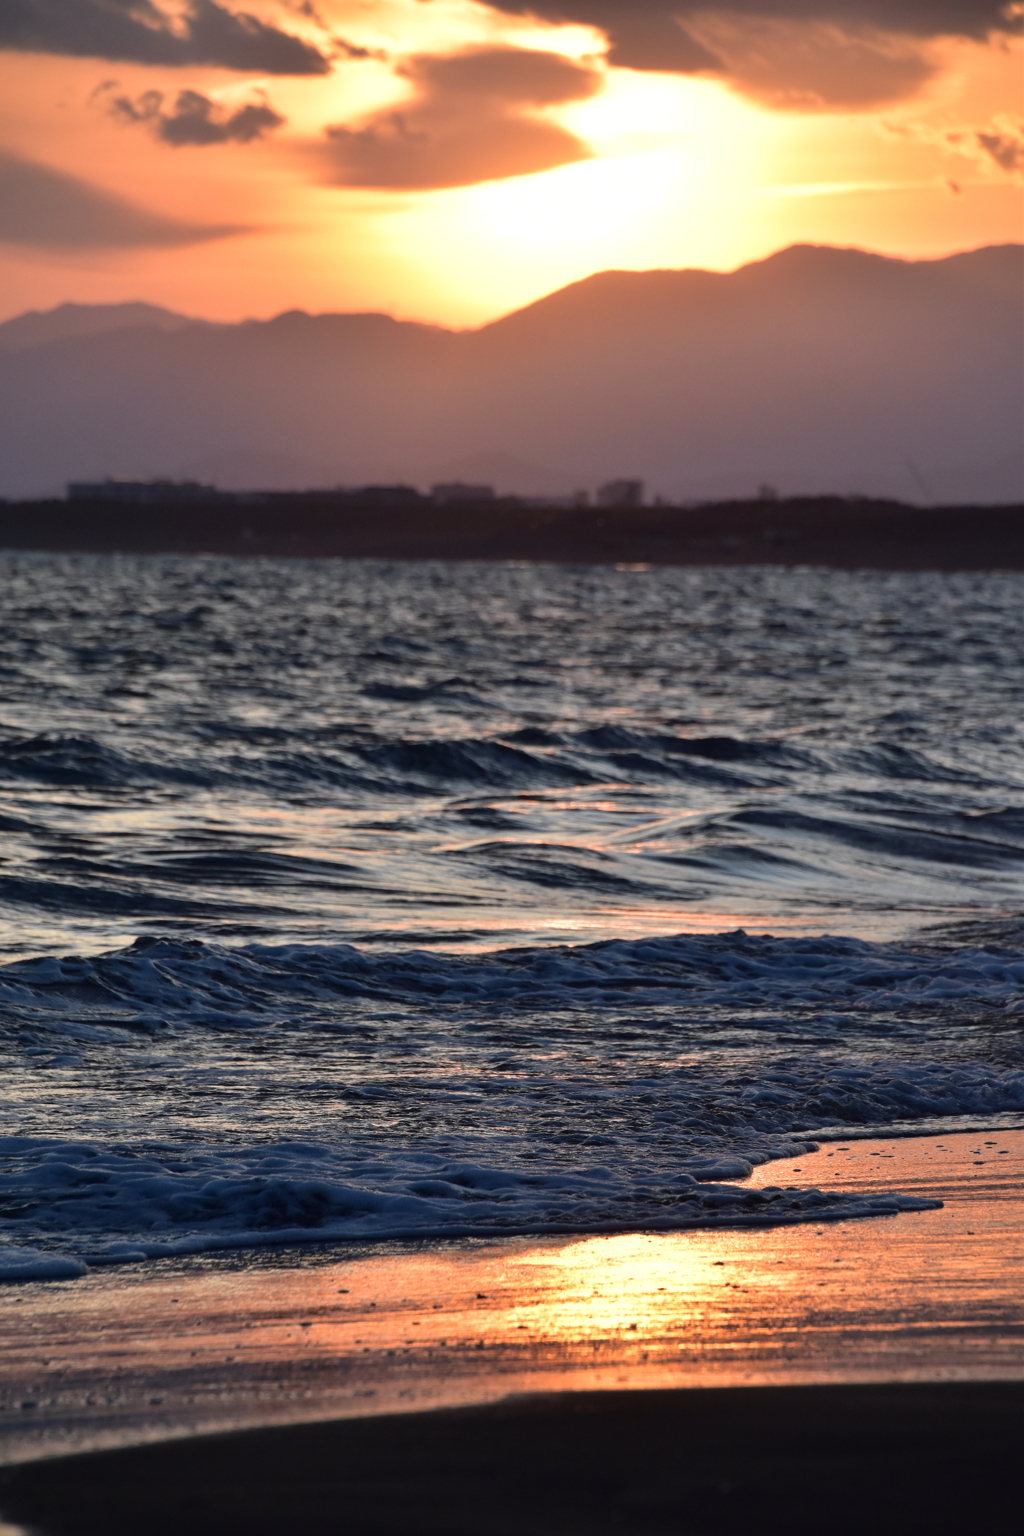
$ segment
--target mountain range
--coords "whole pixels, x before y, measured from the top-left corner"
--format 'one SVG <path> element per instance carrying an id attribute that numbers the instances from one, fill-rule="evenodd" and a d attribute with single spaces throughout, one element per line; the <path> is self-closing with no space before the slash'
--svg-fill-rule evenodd
<path id="1" fill-rule="evenodd" d="M 1024 501 L 1024 388 L 1021 376 L 1022 246 L 1005 244 L 934 260 L 908 261 L 831 247 L 795 246 L 727 274 L 696 270 L 598 273 L 477 330 L 455 331 L 378 314 L 282 314 L 270 320 L 218 325 L 140 303 L 100 306 L 65 305 L 0 323 L 0 495 L 11 498 L 59 494 L 70 479 L 193 477 L 234 489 L 468 479 L 520 494 L 558 494 L 633 475 L 670 500 L 750 495 L 765 480 L 785 494 L 840 492 L 949 503 Z"/>

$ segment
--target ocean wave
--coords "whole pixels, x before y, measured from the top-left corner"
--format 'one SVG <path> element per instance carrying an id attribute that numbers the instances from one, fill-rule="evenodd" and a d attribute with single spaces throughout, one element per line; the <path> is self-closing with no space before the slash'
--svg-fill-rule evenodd
<path id="1" fill-rule="evenodd" d="M 746 789 L 784 786 L 809 773 L 826 778 L 853 774 L 869 780 L 988 786 L 992 781 L 981 772 L 942 763 L 917 750 L 882 742 L 860 749 L 809 749 L 775 739 L 665 734 L 604 723 L 568 733 L 530 726 L 492 736 L 392 736 L 373 729 L 293 723 L 289 728 L 212 720 L 203 722 L 197 738 L 177 751 L 166 741 L 159 755 L 131 753 L 96 736 L 59 732 L 0 735 L 0 779 L 103 789 L 149 783 L 200 787 L 240 780 L 252 787 L 345 782 L 373 791 L 434 791 L 438 787 L 597 784 L 613 779 L 642 784 L 659 777 L 691 784 Z M 465 706 L 475 701 L 439 687 L 379 684 L 363 690 L 368 697 L 395 702 L 431 701 L 442 697 Z M 991 811 L 1012 826 L 1015 811 Z M 225 743 L 244 745 L 246 751 L 223 754 Z"/>
<path id="2" fill-rule="evenodd" d="M 463 797 L 637 791 L 649 802 L 654 794 L 705 797 L 704 813 L 675 828 L 674 838 L 688 840 L 710 832 L 712 843 L 739 839 L 750 851 L 745 868 L 772 857 L 803 868 L 806 886 L 838 874 L 845 850 L 881 858 L 895 871 L 905 863 L 930 864 L 948 884 L 991 873 L 1017 875 L 1024 851 L 1023 813 L 1012 805 L 963 807 L 900 792 L 903 785 L 992 788 L 995 783 L 982 772 L 943 764 L 916 750 L 880 743 L 861 749 L 800 747 L 777 739 L 671 735 L 604 723 L 570 733 L 527 727 L 490 736 L 395 736 L 365 727 L 296 723 L 288 728 L 211 720 L 191 737 L 144 743 L 138 752 L 93 736 L 59 732 L 0 736 L 0 781 L 122 796 L 132 790 L 153 803 L 205 793 L 307 805 L 329 802 L 340 795 L 352 806 L 447 798 L 441 814 L 458 816 Z M 743 882 L 744 860 L 708 845 L 694 852 L 704 867 Z M 7 817 L 4 829 L 23 835 L 23 847 L 54 837 L 46 823 Z M 156 882 L 184 859 L 172 845 L 151 869 Z M 664 876 L 648 870 L 649 897 L 663 900 Z M 614 876 L 639 890 L 645 883 L 642 870 L 617 871 Z M 586 886 L 566 868 L 564 886 Z M 301 859 L 279 866 L 300 876 Z M 504 860 L 510 879 L 525 873 Z M 549 836 L 529 841 L 557 844 Z"/>
<path id="3" fill-rule="evenodd" d="M 813 815 L 797 809 L 758 809 L 740 810 L 728 819 L 731 826 L 797 834 L 821 847 L 833 842 L 878 854 L 889 860 L 908 860 L 929 861 L 937 865 L 974 867 L 979 869 L 1020 866 L 1024 852 L 1019 844 L 1007 844 L 992 837 L 980 836 L 982 828 L 960 823 L 930 828 L 856 817 Z"/>
<path id="4" fill-rule="evenodd" d="M 215 920 L 222 915 L 217 903 L 197 893 L 184 898 L 152 889 L 153 870 L 142 887 L 126 879 L 119 882 L 116 870 L 93 870 L 90 882 L 69 878 L 67 870 L 41 878 L 0 875 L 0 902 L 26 907 L 53 914 L 102 916 L 136 920 Z M 248 903 L 236 901 L 233 905 L 235 915 L 259 911 L 265 915 L 266 908 L 257 909 Z"/>
<path id="5" fill-rule="evenodd" d="M 676 1003 L 733 1008 L 837 1008 L 866 1012 L 956 1004 L 1017 1012 L 1024 1009 L 1024 954 L 977 948 L 948 951 L 927 946 L 917 948 L 832 936 L 789 938 L 738 932 L 518 948 L 468 956 L 414 950 L 380 952 L 348 945 L 218 946 L 198 941 L 140 937 L 128 948 L 99 955 L 17 961 L 0 968 L 0 999 L 10 1005 L 30 1001 L 42 1008 L 62 1008 L 67 996 L 92 997 L 106 1007 L 152 1007 L 184 1017 L 210 1007 L 234 1009 L 253 999 L 282 1006 L 297 998 L 365 997 L 403 1002 L 438 1001 L 456 1004 L 518 1003 L 547 1009 Z"/>
<path id="6" fill-rule="evenodd" d="M 811 753 L 775 740 L 760 741 L 743 739 L 733 736 L 685 736 L 638 732 L 618 725 L 603 724 L 577 733 L 573 740 L 607 754 L 628 752 L 661 753 L 667 756 L 705 759 L 712 762 L 757 764 L 775 768 L 824 767 L 824 760 Z M 729 775 L 722 782 L 735 782 Z"/>
<path id="7" fill-rule="evenodd" d="M 925 752 L 902 745 L 881 740 L 869 746 L 834 753 L 834 762 L 866 776 L 887 779 L 982 786 L 991 782 L 983 773 L 971 770 L 962 765 L 944 763 Z"/>
<path id="8" fill-rule="evenodd" d="M 479 740 L 438 740 L 434 741 L 399 741 L 360 749 L 360 755 L 367 764 L 399 776 L 404 786 L 418 779 L 456 785 L 514 786 L 520 784 L 569 784 L 593 777 L 569 765 L 538 758 L 527 752 L 495 741 Z"/>
<path id="9" fill-rule="evenodd" d="M 10 781 L 27 780 L 54 785 L 109 789 L 140 782 L 194 785 L 205 782 L 205 775 L 181 765 L 137 759 L 91 738 L 57 733 L 22 737 L 10 736 L 0 741 L 0 778 Z"/>
<path id="10" fill-rule="evenodd" d="M 610 869 L 601 867 L 602 862 L 612 863 L 609 856 L 585 850 L 570 846 L 537 842 L 525 843 L 509 840 L 475 843 L 448 850 L 449 857 L 472 860 L 485 866 L 491 874 L 555 888 L 588 888 L 621 895 L 636 891 L 640 883 Z"/>

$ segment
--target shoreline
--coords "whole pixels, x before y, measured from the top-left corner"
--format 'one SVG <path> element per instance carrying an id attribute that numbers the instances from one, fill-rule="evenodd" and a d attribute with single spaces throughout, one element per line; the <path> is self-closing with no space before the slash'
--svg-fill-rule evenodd
<path id="1" fill-rule="evenodd" d="M 358 496 L 311 492 L 300 494 L 274 493 L 261 497 L 141 505 L 112 502 L 25 501 L 0 503 L 0 549 L 36 553 L 101 553 L 394 560 L 516 561 L 637 566 L 765 565 L 891 570 L 1024 570 L 1024 503 L 1003 506 L 921 507 L 895 502 L 828 496 L 664 507 L 616 508 L 527 506 L 502 498 L 489 503 L 436 505 L 424 498 L 414 506 L 360 500 Z"/>
<path id="2" fill-rule="evenodd" d="M 94 1271 L 77 1281 L 25 1282 L 5 1291 L 5 1334 L 0 1347 L 0 1460 L 9 1466 L 111 1448 L 292 1423 L 356 1419 L 487 1404 L 511 1395 L 837 1385 L 859 1383 L 1024 1380 L 1024 1129 L 974 1130 L 919 1137 L 826 1142 L 819 1151 L 755 1168 L 749 1184 L 896 1191 L 940 1197 L 943 1208 L 884 1217 L 787 1227 L 393 1245 L 390 1249 L 273 1249 Z"/>

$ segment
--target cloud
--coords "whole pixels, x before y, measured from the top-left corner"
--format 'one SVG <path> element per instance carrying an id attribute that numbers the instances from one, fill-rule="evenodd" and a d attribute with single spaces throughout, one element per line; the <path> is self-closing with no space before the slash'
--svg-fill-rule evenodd
<path id="1" fill-rule="evenodd" d="M 672 51 L 671 27 L 684 31 L 688 20 L 718 13 L 730 17 L 792 22 L 817 22 L 855 28 L 867 27 L 886 32 L 920 37 L 961 36 L 980 40 L 995 32 L 1020 33 L 1023 29 L 1020 6 L 1003 0 L 726 0 L 726 4 L 710 0 L 482 0 L 491 9 L 514 15 L 532 15 L 553 23 L 583 23 L 604 31 L 625 56 L 631 52 L 630 39 L 635 38 L 638 51 L 644 51 L 642 26 L 657 23 L 668 22 L 664 33 L 666 52 Z M 677 64 L 639 61 L 625 66 L 640 69 L 675 69 Z"/>
<path id="2" fill-rule="evenodd" d="M 1011 173 L 1024 170 L 1024 130 L 1019 136 L 998 132 L 986 132 L 978 131 L 975 136 L 977 143 L 995 162 L 1002 169 Z"/>
<path id="3" fill-rule="evenodd" d="M 707 16 L 697 23 L 701 38 L 720 58 L 719 70 L 735 89 L 773 108 L 793 110 L 862 110 L 911 97 L 933 74 L 934 66 L 919 43 L 904 37 L 873 31 L 857 33 L 824 22 Z"/>
<path id="4" fill-rule="evenodd" d="M 928 40 L 947 35 L 983 40 L 994 34 L 1019 34 L 1024 28 L 1024 7 L 1006 0 L 728 0 L 724 4 L 711 0 L 483 0 L 491 9 L 516 16 L 533 15 L 554 24 L 583 23 L 606 33 L 609 63 L 633 70 L 718 74 L 746 93 L 780 107 L 858 109 L 911 95 L 932 72 L 921 46 Z"/>
<path id="5" fill-rule="evenodd" d="M 2 0 L 0 7 L 0 48 L 164 66 L 211 65 L 233 70 L 281 75 L 322 75 L 330 72 L 330 61 L 312 44 L 243 12 L 235 12 L 213 0 L 188 0 L 183 11 L 166 12 L 155 0 Z"/>
<path id="6" fill-rule="evenodd" d="M 204 146 L 229 142 L 248 143 L 283 125 L 286 120 L 274 110 L 265 99 L 247 103 L 228 115 L 210 98 L 186 88 L 178 93 L 173 111 L 163 112 L 164 95 L 158 90 L 148 90 L 134 100 L 126 96 L 114 97 L 109 104 L 109 113 L 122 122 L 148 124 L 160 140 L 172 146 L 195 145 Z"/>
<path id="7" fill-rule="evenodd" d="M 0 241 L 38 247 L 69 250 L 185 246 L 243 232 L 240 226 L 189 224 L 155 213 L 78 178 L 0 150 Z"/>
<path id="8" fill-rule="evenodd" d="M 1014 177 L 1024 175 L 1024 121 L 1015 120 L 1011 115 L 997 115 L 984 124 L 962 123 L 955 127 L 941 127 L 918 121 L 881 121 L 879 125 L 885 132 L 895 137 L 916 142 L 962 158 L 976 168 L 981 168 L 989 180 L 994 166 Z M 960 181 L 955 179 L 946 183 L 956 192 L 962 190 Z"/>
<path id="9" fill-rule="evenodd" d="M 359 127 L 337 126 L 327 129 L 332 181 L 339 185 L 401 189 L 433 189 L 465 185 L 533 173 L 590 157 L 590 150 L 572 132 L 530 114 L 537 109 L 590 96 L 601 86 L 600 73 L 555 54 L 510 48 L 488 48 L 444 56 L 421 56 L 410 59 L 398 70 L 417 90 L 413 100 L 399 109 L 378 112 Z"/>

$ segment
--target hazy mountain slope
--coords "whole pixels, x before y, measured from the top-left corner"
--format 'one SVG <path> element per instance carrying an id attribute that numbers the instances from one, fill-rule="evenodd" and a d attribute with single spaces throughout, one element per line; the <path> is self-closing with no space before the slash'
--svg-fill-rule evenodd
<path id="1" fill-rule="evenodd" d="M 825 475 L 902 470 L 907 460 L 923 464 L 984 463 L 1003 457 L 1021 443 L 1020 330 L 1021 250 L 985 252 L 950 262 L 904 263 L 854 252 L 797 247 L 730 275 L 691 273 L 604 273 L 487 328 L 474 339 L 503 365 L 503 400 L 537 456 L 551 460 L 557 451 L 575 463 L 593 461 L 597 421 L 602 443 L 641 473 L 678 480 L 721 473 L 738 464 L 768 472 L 780 464 Z M 469 407 L 468 424 L 489 425 L 483 402 Z"/>
<path id="2" fill-rule="evenodd" d="M 0 356 L 0 493 L 44 494 L 76 476 L 174 474 L 216 456 L 267 452 L 330 467 L 339 479 L 428 480 L 450 463 L 507 455 L 594 483 L 617 474 L 636 474 L 669 495 L 734 478 L 747 485 L 788 473 L 802 488 L 913 492 L 910 463 L 925 480 L 955 464 L 958 500 L 976 477 L 979 497 L 1008 479 L 1003 468 L 1024 446 L 1019 340 L 1022 315 L 1021 247 L 997 247 L 930 262 L 902 262 L 854 251 L 798 246 L 727 275 L 697 271 L 599 273 L 477 331 L 456 333 L 370 314 L 309 316 L 300 312 L 233 326 L 136 327 L 65 339 Z"/>
<path id="3" fill-rule="evenodd" d="M 0 350 L 19 351 L 69 339 L 100 334 L 111 331 L 140 327 L 171 331 L 197 323 L 207 324 L 145 302 L 129 302 L 109 305 L 83 305 L 66 303 L 46 312 L 30 311 L 0 324 Z"/>
<path id="4" fill-rule="evenodd" d="M 210 454 L 183 467 L 184 477 L 229 490 L 300 490 L 335 487 L 344 477 L 338 469 L 284 454 L 254 449 L 250 451 L 231 451 Z"/>

